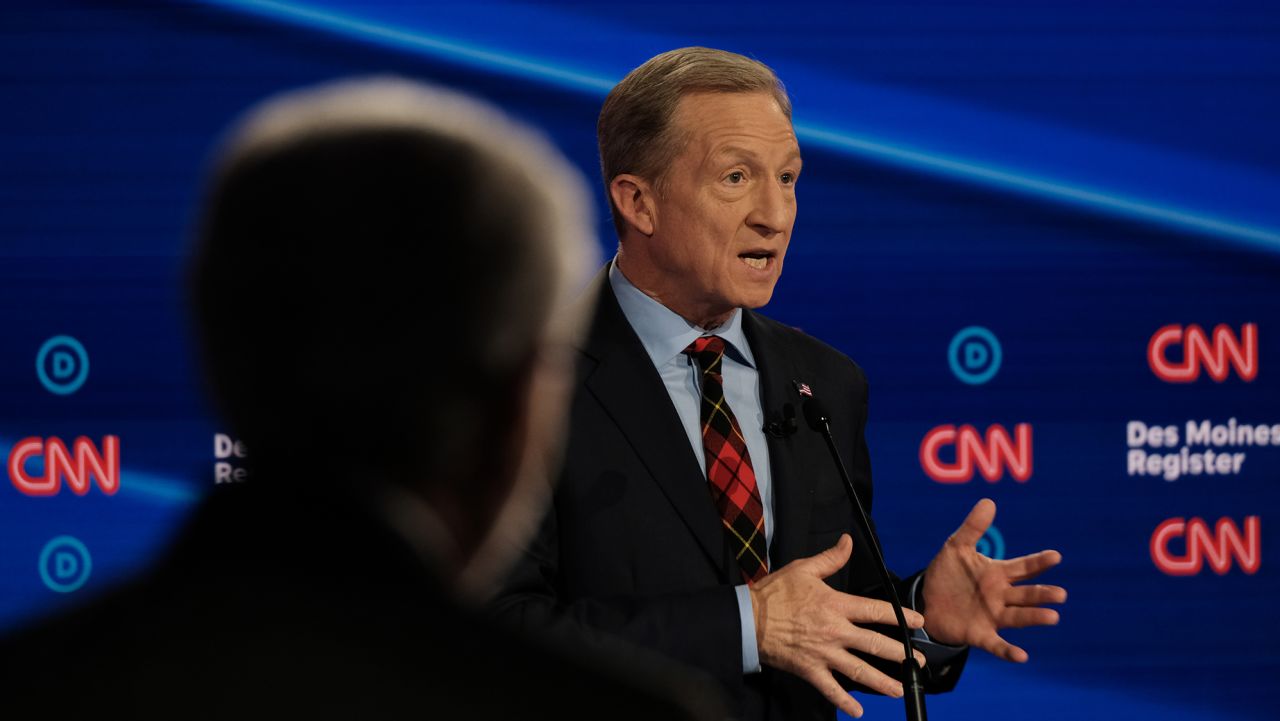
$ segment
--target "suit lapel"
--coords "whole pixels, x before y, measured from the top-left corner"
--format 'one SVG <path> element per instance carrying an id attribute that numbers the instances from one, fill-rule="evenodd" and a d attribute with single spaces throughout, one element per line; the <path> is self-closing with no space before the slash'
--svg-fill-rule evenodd
<path id="1" fill-rule="evenodd" d="M 653 479 L 659 486 L 704 551 L 723 581 L 728 579 L 723 526 L 711 501 L 706 481 L 664 384 L 639 339 L 624 316 L 608 283 L 606 268 L 596 279 L 587 295 L 594 293 L 598 301 L 595 318 L 583 352 L 596 366 L 584 369 L 587 374 L 585 385 L 588 391 L 618 426 Z"/>
<path id="2" fill-rule="evenodd" d="M 774 502 L 774 522 L 773 543 L 770 550 L 771 570 L 776 570 L 798 557 L 804 549 L 812 506 L 813 470 L 797 447 L 802 430 L 780 438 L 767 434 Z M 762 407 L 767 417 L 780 412 L 788 403 L 794 408 L 798 423 L 803 424 L 801 399 L 792 384 L 793 380 L 803 380 L 800 367 L 790 351 L 792 345 L 753 311 L 744 310 L 743 327 L 758 367 L 760 382 Z"/>

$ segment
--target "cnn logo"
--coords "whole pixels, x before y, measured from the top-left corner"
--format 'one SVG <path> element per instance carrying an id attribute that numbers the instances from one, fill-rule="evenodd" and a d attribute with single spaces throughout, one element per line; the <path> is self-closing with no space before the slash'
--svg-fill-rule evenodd
<path id="1" fill-rule="evenodd" d="M 1219 324 L 1213 329 L 1212 340 L 1198 324 L 1184 326 L 1174 324 L 1161 327 L 1151 338 L 1148 345 L 1148 362 L 1155 375 L 1163 381 L 1171 383 L 1189 383 L 1198 379 L 1203 368 L 1215 382 L 1225 381 L 1232 366 L 1240 379 L 1247 382 L 1253 381 L 1258 371 L 1258 332 L 1256 323 L 1247 323 L 1242 326 L 1238 337 L 1226 324 Z M 1174 361 L 1169 358 L 1169 349 L 1181 345 L 1181 361 Z"/>
<path id="2" fill-rule="evenodd" d="M 8 460 L 8 473 L 13 486 L 28 496 L 52 496 L 58 493 L 64 480 L 75 494 L 84 495 L 89 491 L 91 480 L 96 480 L 98 486 L 106 495 L 114 495 L 119 488 L 120 482 L 119 468 L 120 442 L 118 436 L 108 435 L 103 438 L 101 451 L 89 439 L 82 436 L 75 439 L 70 450 L 63 441 L 55 437 L 45 439 L 30 437 L 18 441 L 11 450 Z M 34 475 L 27 471 L 28 460 L 37 457 L 43 458 L 43 473 Z"/>
<path id="3" fill-rule="evenodd" d="M 1261 558 L 1260 518 L 1256 516 L 1245 517 L 1243 532 L 1231 519 L 1225 517 L 1218 520 L 1212 532 L 1205 521 L 1196 517 L 1186 520 L 1182 518 L 1171 518 L 1161 523 L 1152 534 L 1150 542 L 1150 554 L 1157 568 L 1169 576 L 1188 576 L 1200 573 L 1206 561 L 1211 569 L 1218 575 L 1225 575 L 1235 562 L 1244 573 L 1252 575 L 1258 571 Z M 1171 543 L 1179 538 L 1183 541 L 1184 550 L 1180 555 L 1170 548 Z"/>
<path id="4" fill-rule="evenodd" d="M 936 482 L 949 484 L 965 483 L 972 480 L 976 470 L 990 483 L 1000 479 L 1006 471 L 1018 482 L 1027 482 L 1033 471 L 1032 428 L 1030 424 L 1018 423 L 1012 437 L 1003 425 L 991 425 L 983 436 L 972 425 L 940 425 L 929 431 L 922 441 L 919 451 L 919 459 L 924 472 Z M 948 463 L 942 459 L 942 450 L 949 447 L 954 448 L 954 462 Z"/>

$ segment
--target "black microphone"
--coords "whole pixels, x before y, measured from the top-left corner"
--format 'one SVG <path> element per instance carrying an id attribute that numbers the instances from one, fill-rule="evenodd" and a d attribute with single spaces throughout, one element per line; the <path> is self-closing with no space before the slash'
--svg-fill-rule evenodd
<path id="1" fill-rule="evenodd" d="M 823 435 L 854 507 L 865 531 L 883 581 L 888 590 L 904 645 L 905 659 L 902 665 L 902 680 L 904 688 L 904 701 L 908 721 L 923 721 L 927 719 L 920 665 L 915 660 L 910 632 L 906 623 L 902 605 L 888 569 L 876 535 L 872 531 L 870 520 L 856 492 L 834 441 L 829 425 L 830 416 L 819 400 L 810 393 L 803 407 L 803 413 L 809 426 Z"/>
<path id="2" fill-rule="evenodd" d="M 770 418 L 763 428 L 764 432 L 776 438 L 785 438 L 795 433 L 798 428 L 794 406 L 790 403 L 785 403 L 780 414 L 776 412 L 770 413 Z"/>

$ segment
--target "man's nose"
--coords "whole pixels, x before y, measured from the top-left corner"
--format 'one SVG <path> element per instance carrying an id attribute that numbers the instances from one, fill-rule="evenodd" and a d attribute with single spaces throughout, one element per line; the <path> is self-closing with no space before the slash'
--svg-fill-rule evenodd
<path id="1" fill-rule="evenodd" d="M 790 226 L 795 214 L 795 201 L 790 189 L 782 186 L 780 182 L 776 181 L 771 183 L 763 183 L 758 188 L 753 208 L 747 219 L 747 223 L 763 235 L 775 235 L 786 231 Z"/>

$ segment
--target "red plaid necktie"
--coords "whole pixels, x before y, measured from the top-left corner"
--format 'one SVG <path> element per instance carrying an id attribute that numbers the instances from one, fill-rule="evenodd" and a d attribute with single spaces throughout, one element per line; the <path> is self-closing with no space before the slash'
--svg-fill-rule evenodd
<path id="1" fill-rule="evenodd" d="M 768 566 L 763 507 L 750 457 L 739 424 L 726 401 L 723 388 L 722 361 L 726 346 L 725 341 L 718 336 L 705 336 L 697 339 L 683 351 L 696 361 L 701 370 L 701 418 L 706 467 L 711 496 L 719 513 L 744 577 L 749 583 L 758 581 L 768 573 Z"/>

